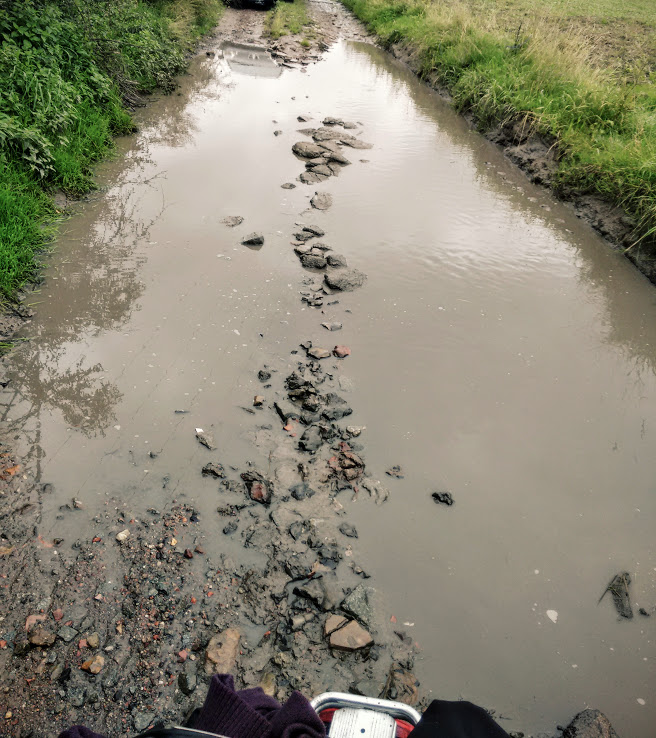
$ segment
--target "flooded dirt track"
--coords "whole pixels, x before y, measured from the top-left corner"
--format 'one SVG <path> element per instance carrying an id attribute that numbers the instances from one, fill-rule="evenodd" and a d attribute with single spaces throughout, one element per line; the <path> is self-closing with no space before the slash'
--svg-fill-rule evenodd
<path id="1" fill-rule="evenodd" d="M 225 41 L 261 43 L 261 15 L 227 11 L 215 43 L 195 59 L 178 92 L 144 109 L 139 134 L 119 142 L 120 157 L 99 169 L 105 188 L 65 224 L 23 342 L 12 357 L 2 395 L 3 420 L 22 469 L 4 474 L 2 572 L 5 594 L 0 631 L 6 735 L 45 735 L 38 722 L 48 714 L 48 733 L 76 721 L 124 735 L 164 718 L 175 721 L 204 697 L 205 668 L 236 667 L 242 685 L 262 684 L 282 698 L 295 686 L 309 692 L 348 688 L 406 698 L 468 699 L 490 708 L 504 729 L 549 736 L 586 706 L 604 710 L 622 737 L 649 738 L 656 723 L 656 559 L 655 552 L 656 292 L 651 284 L 562 205 L 536 187 L 404 68 L 370 43 L 342 9 L 325 2 L 312 4 L 332 45 L 317 62 L 283 39 L 270 55 L 223 45 Z M 306 161 L 291 150 L 329 115 L 355 124 L 342 132 L 373 147 L 338 149 L 351 163 L 308 185 L 298 180 Z M 346 650 L 326 641 L 325 619 L 351 590 L 364 583 L 372 600 L 345 610 L 373 635 L 376 644 Z M 302 262 L 319 266 L 338 255 L 367 278 L 353 293 L 320 288 L 325 269 L 303 269 Z M 610 596 L 598 600 L 616 573 L 629 571 L 632 618 L 619 618 Z M 298 450 L 305 417 L 306 426 L 322 427 L 318 453 Z M 326 211 L 309 204 L 317 191 L 333 198 Z M 435 503 L 433 492 L 450 492 L 454 505 Z M 241 245 L 253 233 L 263 235 L 264 244 Z M 336 344 L 351 349 L 344 359 L 330 353 Z M 316 347 L 328 349 L 329 358 L 311 359 Z M 303 225 L 317 229 L 304 247 Z"/>

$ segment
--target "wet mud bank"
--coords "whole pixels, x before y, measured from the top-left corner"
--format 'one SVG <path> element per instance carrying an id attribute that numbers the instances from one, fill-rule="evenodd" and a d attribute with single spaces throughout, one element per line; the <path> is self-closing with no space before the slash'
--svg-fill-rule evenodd
<path id="1" fill-rule="evenodd" d="M 606 242 L 611 249 L 618 250 L 636 266 L 652 283 L 656 284 L 656 243 L 652 237 L 641 237 L 636 220 L 623 209 L 593 194 L 585 193 L 558 184 L 555 177 L 558 165 L 558 145 L 556 140 L 533 135 L 522 120 L 516 121 L 511 120 L 501 126 L 481 132 L 488 140 L 500 147 L 506 157 L 524 173 L 532 183 L 546 188 L 560 200 L 572 208 L 576 215 L 593 228 Z M 417 52 L 413 48 L 400 44 L 385 44 L 384 48 L 447 101 L 451 100 L 449 93 L 438 82 L 422 72 L 422 63 Z M 472 116 L 464 112 L 463 117 L 474 127 Z"/>
<path id="2" fill-rule="evenodd" d="M 176 96 L 154 102 L 137 137 L 121 141 L 124 158 L 105 167 L 106 193 L 73 218 L 47 276 L 41 300 L 10 363 L 2 397 L 3 419 L 16 453 L 2 457 L 0 579 L 5 595 L 0 624 L 0 686 L 4 691 L 3 735 L 42 736 L 79 721 L 108 734 L 129 735 L 161 722 L 178 723 L 203 699 L 210 673 L 225 670 L 283 700 L 295 688 L 310 696 L 330 688 L 398 699 L 421 707 L 433 696 L 476 701 L 517 734 L 547 734 L 592 703 L 648 736 L 649 643 L 654 579 L 638 562 L 649 561 L 650 526 L 645 523 L 652 468 L 635 471 L 635 456 L 651 451 L 650 424 L 638 421 L 655 400 L 648 371 L 633 390 L 622 379 L 637 364 L 652 366 L 651 335 L 627 335 L 621 315 L 652 314 L 640 280 L 614 260 L 594 261 L 599 242 L 511 171 L 489 146 L 436 104 L 434 95 L 373 47 L 339 42 L 325 52 L 262 39 L 260 14 L 229 11 Z M 364 32 L 337 4 L 318 3 L 327 37 L 363 40 Z M 601 322 L 610 329 L 579 352 L 591 362 L 574 368 L 587 379 L 581 389 L 553 357 L 574 355 L 568 336 L 581 343 Z M 588 439 L 582 422 L 568 436 L 567 425 L 594 412 L 596 430 L 613 427 L 617 467 L 602 466 L 612 442 L 605 435 Z M 544 454 L 586 474 L 603 498 L 581 494 L 580 480 L 544 470 Z M 604 717 L 588 709 L 564 733 L 581 738 L 610 728 Z M 619 380 L 601 412 L 597 394 L 607 364 Z M 635 607 L 637 597 L 647 614 L 617 624 L 612 602 Z M 589 528 L 571 529 L 582 516 L 575 499 L 599 511 Z M 618 474 L 633 481 L 620 505 L 614 484 Z M 626 567 L 631 596 L 610 578 Z M 523 318 L 543 311 L 549 316 L 537 329 Z M 518 662 L 540 663 L 539 676 L 523 672 Z M 573 314 L 584 317 L 569 330 L 556 330 Z M 614 427 L 621 399 L 627 430 Z M 610 592 L 596 610 L 590 610 L 609 581 Z M 602 279 L 610 267 L 618 274 L 614 284 Z M 503 271 L 512 248 L 515 270 Z M 537 419 L 527 433 L 526 412 Z"/>

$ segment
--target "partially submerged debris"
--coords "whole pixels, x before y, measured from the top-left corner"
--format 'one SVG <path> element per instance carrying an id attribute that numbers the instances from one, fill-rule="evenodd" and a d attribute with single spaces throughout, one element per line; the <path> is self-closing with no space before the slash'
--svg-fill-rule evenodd
<path id="1" fill-rule="evenodd" d="M 633 613 L 629 593 L 629 587 L 631 583 L 631 578 L 629 572 L 623 572 L 614 576 L 605 589 L 600 598 L 599 603 L 609 591 L 610 592 L 616 609 L 619 615 L 624 618 L 629 619 L 633 618 Z"/>

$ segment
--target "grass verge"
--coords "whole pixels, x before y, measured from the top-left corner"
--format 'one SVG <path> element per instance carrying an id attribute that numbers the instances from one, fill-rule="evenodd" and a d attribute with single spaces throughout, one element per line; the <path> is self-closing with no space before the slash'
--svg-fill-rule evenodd
<path id="1" fill-rule="evenodd" d="M 598 23 L 641 22 L 653 34 L 656 27 L 656 13 L 650 0 L 628 0 L 622 5 L 605 0 L 444 0 L 341 0 L 388 46 L 401 43 L 417 56 L 420 75 L 427 76 L 449 91 L 458 110 L 470 112 L 480 129 L 489 130 L 503 123 L 520 122 L 528 131 L 554 141 L 559 159 L 555 187 L 562 191 L 597 195 L 625 209 L 637 221 L 636 238 L 656 234 L 656 91 L 651 82 L 651 69 L 642 67 L 639 75 L 625 75 L 619 66 L 599 62 L 598 37 L 582 22 L 566 24 L 567 17 L 581 20 L 580 12 L 595 12 Z M 627 18 L 618 16 L 618 6 L 623 5 Z"/>
<path id="2" fill-rule="evenodd" d="M 141 95 L 157 88 L 172 89 L 174 76 L 185 68 L 185 55 L 196 39 L 214 25 L 223 6 L 216 0 L 63 0 L 0 0 L 0 301 L 12 299 L 18 289 L 38 272 L 40 255 L 54 232 L 53 222 L 58 215 L 50 195 L 58 189 L 77 196 L 93 187 L 92 165 L 113 151 L 113 136 L 131 131 L 133 126 L 127 107 L 139 101 Z"/>
<path id="3" fill-rule="evenodd" d="M 268 35 L 273 39 L 277 39 L 287 35 L 297 35 L 307 30 L 311 23 L 306 6 L 306 0 L 294 0 L 290 2 L 283 0 L 276 3 L 275 7 L 267 13 L 265 24 L 265 29 Z"/>

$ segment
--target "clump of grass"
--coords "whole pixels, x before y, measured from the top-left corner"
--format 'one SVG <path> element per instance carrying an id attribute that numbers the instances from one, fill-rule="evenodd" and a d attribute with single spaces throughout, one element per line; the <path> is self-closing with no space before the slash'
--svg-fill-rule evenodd
<path id="1" fill-rule="evenodd" d="M 623 207 L 637 219 L 642 234 L 656 228 L 656 95 L 651 88 L 638 88 L 621 83 L 614 73 L 591 64 L 594 47 L 578 28 L 554 35 L 552 24 L 545 24 L 539 16 L 529 17 L 512 33 L 491 13 L 481 14 L 473 12 L 472 0 L 445 0 L 437 4 L 420 0 L 343 0 L 387 45 L 402 43 L 419 55 L 420 73 L 430 77 L 450 91 L 457 109 L 470 112 L 483 131 L 511 121 L 520 121 L 534 132 L 555 142 L 559 160 L 556 186 L 584 193 L 593 193 Z"/>
<path id="2" fill-rule="evenodd" d="M 265 29 L 267 33 L 271 38 L 276 39 L 288 35 L 298 35 L 309 26 L 311 22 L 308 15 L 305 0 L 293 0 L 293 2 L 278 2 L 274 8 L 268 12 L 265 22 Z"/>
<path id="3" fill-rule="evenodd" d="M 24 0 L 20 3 L 0 0 L 0 298 L 9 299 L 39 268 L 39 256 L 52 233 L 51 223 L 56 214 L 48 194 L 57 188 L 76 195 L 93 188 L 92 165 L 113 150 L 113 136 L 131 131 L 134 126 L 124 104 L 140 102 L 140 94 L 159 88 L 172 89 L 174 76 L 185 68 L 185 51 L 196 36 L 212 27 L 222 6 L 215 0 Z"/>

